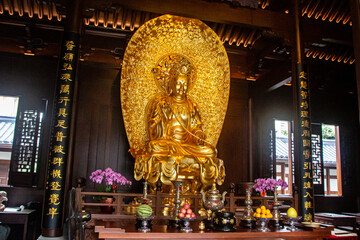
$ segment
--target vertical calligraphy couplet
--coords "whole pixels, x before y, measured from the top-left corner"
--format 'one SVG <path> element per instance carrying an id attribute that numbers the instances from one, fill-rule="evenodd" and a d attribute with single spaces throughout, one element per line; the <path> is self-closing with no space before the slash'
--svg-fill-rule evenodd
<path id="1" fill-rule="evenodd" d="M 297 99 L 298 104 L 297 108 L 298 114 L 298 119 L 300 134 L 299 148 L 300 156 L 299 162 L 300 166 L 300 175 L 299 179 L 300 189 L 300 196 L 299 196 L 301 212 L 302 212 L 303 221 L 313 221 L 314 216 L 313 205 L 313 182 L 312 161 L 311 138 L 311 128 L 310 105 L 309 96 L 310 98 L 309 84 L 307 70 L 306 65 L 302 64 L 297 64 Z"/>
<path id="2" fill-rule="evenodd" d="M 68 157 L 70 129 L 75 80 L 75 76 L 77 65 L 80 35 L 78 33 L 66 32 L 64 34 L 59 62 L 54 107 L 55 111 L 53 117 L 51 141 L 49 153 L 49 157 L 47 173 L 47 182 L 45 192 L 43 222 L 43 229 L 48 229 L 49 237 L 62 236 L 63 211 L 65 180 L 67 159 Z"/>

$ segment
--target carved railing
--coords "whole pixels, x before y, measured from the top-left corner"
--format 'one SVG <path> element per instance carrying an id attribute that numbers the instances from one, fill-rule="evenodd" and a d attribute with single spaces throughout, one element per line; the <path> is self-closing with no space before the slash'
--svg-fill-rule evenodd
<path id="1" fill-rule="evenodd" d="M 136 215 L 136 209 L 139 204 L 135 202 L 134 198 L 140 199 L 143 195 L 139 193 L 115 193 L 93 192 L 83 192 L 80 188 L 76 188 L 76 209 L 83 210 L 93 213 L 100 213 L 100 207 L 111 207 L 114 209 L 112 215 L 122 216 L 120 218 L 134 218 L 130 215 Z M 167 218 L 173 207 L 173 201 L 174 195 L 163 193 L 157 190 L 156 194 L 148 194 L 148 198 L 152 199 L 153 215 L 157 218 Z M 227 197 L 226 196 L 225 207 L 226 211 L 240 213 L 244 211 L 245 207 L 245 196 L 237 196 L 233 193 L 229 193 Z M 192 210 L 198 215 L 198 211 L 202 208 L 201 194 L 197 195 L 183 195 L 180 197 L 189 203 L 190 201 Z M 263 205 L 269 208 L 269 200 L 273 200 L 273 197 L 262 197 L 252 196 L 253 203 L 253 209 Z M 292 196 L 279 195 L 278 200 L 283 201 L 284 209 L 290 206 L 297 208 L 295 200 Z M 114 199 L 113 203 L 102 203 L 92 200 L 94 196 L 106 196 Z"/>

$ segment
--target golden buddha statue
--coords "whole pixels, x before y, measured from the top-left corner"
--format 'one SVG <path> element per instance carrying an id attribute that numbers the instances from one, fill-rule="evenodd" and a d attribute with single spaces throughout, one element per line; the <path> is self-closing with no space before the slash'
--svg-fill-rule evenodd
<path id="1" fill-rule="evenodd" d="M 219 138 L 226 113 L 230 87 L 230 72 L 227 54 L 221 41 L 214 31 L 200 20 L 170 15 L 163 15 L 148 21 L 141 26 L 134 34 L 127 45 L 121 69 L 121 105 L 126 132 L 130 147 L 130 152 L 135 159 L 134 176 L 136 180 L 146 179 L 152 189 L 159 180 L 163 183 L 163 190 L 168 193 L 172 180 L 184 180 L 183 193 L 196 193 L 200 187 L 204 189 L 214 183 L 223 184 L 225 173 L 223 161 L 217 158 L 217 151 L 215 147 Z"/>
<path id="2" fill-rule="evenodd" d="M 189 60 L 185 57 L 178 54 L 171 54 L 162 58 L 153 70 L 155 78 L 161 78 L 163 84 L 162 89 L 165 89 L 163 93 L 152 98 L 147 105 L 146 110 L 146 116 L 147 130 L 149 137 L 149 141 L 146 149 L 131 149 L 130 151 L 136 159 L 135 166 L 135 179 L 139 180 L 143 178 L 150 183 L 154 184 L 160 179 L 163 183 L 169 185 L 172 180 L 182 179 L 189 182 L 192 193 L 196 193 L 201 185 L 202 190 L 216 182 L 221 185 L 225 176 L 223 160 L 216 158 L 217 152 L 216 148 L 206 141 L 206 137 L 202 129 L 202 124 L 201 119 L 197 105 L 188 96 L 188 92 L 195 81 L 196 71 Z M 164 74 L 163 67 L 166 66 L 166 73 Z"/>

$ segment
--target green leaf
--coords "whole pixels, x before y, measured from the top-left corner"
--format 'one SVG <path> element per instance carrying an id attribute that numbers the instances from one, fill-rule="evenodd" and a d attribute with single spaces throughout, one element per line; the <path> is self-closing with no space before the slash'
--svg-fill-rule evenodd
<path id="1" fill-rule="evenodd" d="M 112 188 L 112 186 L 111 185 L 107 185 L 105 189 L 105 192 L 111 192 Z"/>
<path id="2" fill-rule="evenodd" d="M 103 189 L 101 185 L 97 185 L 97 188 L 96 188 L 98 192 L 103 192 Z"/>
<path id="3" fill-rule="evenodd" d="M 100 201 L 102 198 L 102 196 L 96 195 L 97 196 L 93 196 L 93 199 L 97 201 Z"/>

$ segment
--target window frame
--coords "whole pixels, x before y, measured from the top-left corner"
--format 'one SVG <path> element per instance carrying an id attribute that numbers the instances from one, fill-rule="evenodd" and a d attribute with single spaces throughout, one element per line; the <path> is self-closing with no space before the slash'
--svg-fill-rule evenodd
<path id="1" fill-rule="evenodd" d="M 28 105 L 24 98 L 20 95 L 12 95 L 0 94 L 1 96 L 18 97 L 18 103 L 17 114 L 15 120 L 15 126 L 13 144 L 9 144 L 7 150 L 12 153 L 9 166 L 8 179 L 7 184 L 0 184 L 1 187 L 29 187 L 43 189 L 43 175 L 44 165 L 46 163 L 48 152 L 43 148 L 48 146 L 48 124 L 51 122 L 47 113 L 48 105 L 48 100 L 43 98 L 38 101 L 41 104 L 32 104 Z M 22 123 L 22 114 L 27 111 L 37 111 L 36 130 L 36 141 L 34 144 L 35 153 L 32 157 L 30 165 L 32 170 L 29 172 L 21 172 L 15 171 L 18 159 L 15 160 L 14 152 L 19 142 L 15 142 L 21 138 L 23 128 Z M 34 162 L 37 161 L 36 170 L 34 170 Z"/>
<path id="2" fill-rule="evenodd" d="M 9 185 L 10 172 L 11 164 L 11 157 L 10 155 L 10 159 L 0 159 L 2 162 L 6 161 L 8 166 L 8 171 L 6 175 L 5 176 L 7 177 L 6 182 L 6 184 L 3 184 L 1 178 L 0 181 L 0 186 L 3 187 L 8 187 Z M 20 95 L 16 95 L 0 94 L 0 97 L 6 97 L 13 98 L 17 98 L 17 107 L 15 119 L 15 124 L 16 126 L 16 121 L 19 111 L 21 99 L 22 98 Z M 12 154 L 13 145 L 13 141 L 10 145 L 10 143 L 0 143 L 0 151 L 3 152 L 7 152 Z M 14 130 L 13 140 L 14 140 L 15 134 L 15 128 Z M 4 117 L 11 117 L 9 116 L 1 116 Z"/>
<path id="3" fill-rule="evenodd" d="M 320 172 L 321 172 L 320 180 L 321 184 L 314 184 L 315 195 L 320 195 L 326 197 L 342 197 L 342 181 L 341 168 L 340 133 L 340 127 L 334 124 L 320 123 L 312 123 L 312 135 L 320 135 L 321 150 L 320 163 L 321 168 Z M 336 155 L 337 187 L 337 194 L 331 194 L 329 186 L 330 186 L 330 178 L 326 179 L 325 173 L 326 169 L 324 162 L 324 158 L 323 154 L 324 148 L 322 139 L 323 139 L 322 125 L 330 125 L 335 126 L 335 133 Z M 293 158 L 293 150 L 292 152 L 293 144 L 293 129 L 292 127 L 293 121 L 283 120 L 278 119 L 274 118 L 273 120 L 274 126 L 276 121 L 284 121 L 288 123 L 288 137 L 288 158 L 287 162 L 289 170 L 288 178 L 289 184 L 288 194 L 292 194 L 291 183 L 291 177 L 293 182 L 295 177 L 292 170 Z M 274 166 L 275 174 L 273 171 L 272 175 L 277 177 L 283 174 L 286 178 L 285 168 L 287 163 L 280 162 L 276 157 L 276 129 L 274 127 L 275 137 L 274 135 L 275 140 L 274 149 L 275 161 Z M 279 173 L 275 170 L 277 166 L 282 166 L 284 163 L 284 173 Z M 278 193 L 285 193 L 282 191 Z M 327 187 L 325 192 L 325 186 Z"/>

